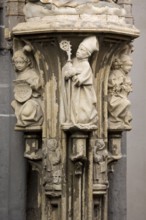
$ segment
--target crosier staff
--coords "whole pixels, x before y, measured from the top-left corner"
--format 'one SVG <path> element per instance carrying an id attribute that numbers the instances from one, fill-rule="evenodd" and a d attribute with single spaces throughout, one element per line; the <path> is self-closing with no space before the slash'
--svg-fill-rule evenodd
<path id="1" fill-rule="evenodd" d="M 65 101 L 64 102 L 67 119 L 67 122 L 70 122 L 71 117 L 70 113 L 71 105 L 71 85 L 70 80 L 72 79 L 68 78 L 68 82 L 67 93 L 68 95 L 67 96 L 69 97 L 65 97 Z M 62 40 L 60 43 L 60 48 L 67 53 L 68 59 L 67 58 L 68 67 L 72 67 L 71 56 L 72 55 L 71 50 L 71 46 L 70 41 L 66 40 Z M 63 96 L 64 95 L 66 96 L 66 92 L 63 92 Z M 65 88 L 63 88 L 63 91 L 64 91 Z"/>

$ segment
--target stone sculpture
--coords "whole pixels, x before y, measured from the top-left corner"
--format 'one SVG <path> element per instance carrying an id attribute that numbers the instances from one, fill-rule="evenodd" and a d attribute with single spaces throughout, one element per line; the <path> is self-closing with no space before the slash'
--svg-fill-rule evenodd
<path id="1" fill-rule="evenodd" d="M 116 0 L 104 0 L 104 2 L 107 4 L 99 4 L 103 2 L 103 1 L 97 0 L 85 0 L 77 1 L 69 0 L 71 1 L 65 0 L 60 1 L 58 0 L 53 0 L 55 1 L 49 0 L 29 0 L 29 2 L 25 5 L 24 9 L 24 13 L 26 18 L 27 19 L 35 17 L 42 17 L 51 15 L 62 14 L 66 15 L 77 14 L 103 14 L 101 13 L 108 14 L 116 14 L 123 15 L 123 11 L 119 6 L 115 4 Z"/>
<path id="2" fill-rule="evenodd" d="M 130 45 L 131 41 L 139 35 L 139 31 L 131 24 L 131 4 L 126 1 L 106 0 L 108 1 L 96 0 L 27 0 L 24 8 L 24 12 L 27 22 L 19 23 L 13 30 L 15 52 L 13 59 L 16 69 L 17 77 L 14 91 L 15 99 L 12 103 L 17 117 L 17 127 L 24 132 L 26 149 L 24 155 L 30 163 L 27 183 L 28 193 L 26 219 L 51 220 L 92 220 L 108 220 L 108 215 L 114 206 L 107 202 L 114 197 L 117 186 L 113 183 L 123 178 L 120 172 L 109 178 L 109 172 L 113 172 L 114 165 L 122 156 L 121 147 L 122 132 L 130 128 L 131 113 L 129 109 L 130 103 L 127 96 L 132 89 L 129 73 L 132 63 L 129 55 L 132 49 Z M 129 12 L 125 16 L 125 9 Z M 28 46 L 33 49 L 33 54 Z M 41 125 L 44 117 L 43 127 Z M 21 46 L 22 50 L 17 50 Z M 22 48 L 24 44 L 28 45 Z"/>
<path id="3" fill-rule="evenodd" d="M 130 121 L 132 120 L 132 116 L 129 108 L 131 104 L 128 98 L 129 93 L 132 91 L 132 83 L 130 78 L 128 74 L 130 71 L 132 67 L 132 61 L 129 55 L 124 54 L 119 58 L 114 60 L 109 78 L 108 84 L 109 96 L 108 102 L 109 120 L 109 129 L 119 129 L 124 130 L 131 129 Z"/>
<path id="4" fill-rule="evenodd" d="M 55 139 L 49 139 L 47 142 L 47 147 L 44 147 L 43 151 L 44 159 L 44 171 L 45 169 L 44 184 L 45 184 L 47 189 L 53 188 L 52 187 L 56 189 L 60 186 L 62 177 L 61 172 L 60 163 L 61 165 L 61 154 L 59 149 L 57 140 Z"/>
<path id="5" fill-rule="evenodd" d="M 12 59 L 14 63 L 17 76 L 16 80 L 14 82 L 14 94 L 15 100 L 13 100 L 11 104 L 15 111 L 16 116 L 17 118 L 17 122 L 16 126 L 25 128 L 27 127 L 38 126 L 42 125 L 43 119 L 43 114 L 41 104 L 41 85 L 40 78 L 38 74 L 35 69 L 33 69 L 31 65 L 32 65 L 31 61 L 27 54 L 28 53 L 30 53 L 31 49 L 27 44 L 24 48 L 15 52 Z"/>
<path id="6" fill-rule="evenodd" d="M 94 51 L 99 51 L 98 39 L 94 36 L 90 37 L 86 38 L 80 43 L 76 53 L 76 57 L 72 61 L 68 60 L 68 62 L 63 66 L 62 70 L 63 84 L 62 88 L 63 110 L 63 121 L 62 125 L 63 129 L 68 129 L 74 127 L 81 129 L 97 129 L 97 119 L 96 100 L 96 96 L 93 83 L 93 74 L 88 59 Z"/>
<path id="7" fill-rule="evenodd" d="M 108 152 L 107 150 L 104 142 L 103 139 L 98 139 L 97 141 L 96 139 L 95 145 L 93 149 L 93 162 L 94 160 L 93 176 L 94 184 L 98 185 L 99 188 L 106 188 L 107 184 L 108 184 L 107 171 L 107 164 Z"/>

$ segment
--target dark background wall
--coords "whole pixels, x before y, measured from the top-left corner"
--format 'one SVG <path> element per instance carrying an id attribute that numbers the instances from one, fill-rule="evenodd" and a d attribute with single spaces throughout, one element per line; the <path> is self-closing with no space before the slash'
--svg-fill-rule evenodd
<path id="1" fill-rule="evenodd" d="M 21 133 L 15 132 L 14 130 L 15 122 L 15 118 L 12 110 L 10 105 L 12 98 L 12 79 L 14 75 L 12 69 L 10 52 L 5 49 L 0 49 L 0 220 L 25 220 L 25 194 L 26 190 L 25 169 L 25 161 L 23 157 L 23 139 Z"/>
<path id="2" fill-rule="evenodd" d="M 11 102 L 13 98 L 12 95 L 13 94 L 12 89 L 12 82 L 13 78 L 15 78 L 12 65 L 11 58 L 10 50 L 8 50 L 9 46 L 4 39 L 4 34 L 5 22 L 7 21 L 5 3 L 7 2 L 0 1 L 0 220 L 25 220 L 25 204 L 26 184 L 26 180 L 25 176 L 26 172 L 26 164 L 25 160 L 23 156 L 23 152 L 24 144 L 22 134 L 14 131 L 15 121 L 15 117 L 11 107 Z"/>

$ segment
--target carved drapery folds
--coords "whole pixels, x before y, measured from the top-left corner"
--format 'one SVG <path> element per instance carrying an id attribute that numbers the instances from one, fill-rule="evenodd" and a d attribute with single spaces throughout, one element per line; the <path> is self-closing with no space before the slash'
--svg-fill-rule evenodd
<path id="1" fill-rule="evenodd" d="M 52 15 L 65 15 L 63 14 L 70 15 L 77 15 L 85 13 L 88 14 L 99 14 L 103 13 L 108 14 L 118 14 L 122 17 L 125 13 L 125 11 L 120 8 L 116 4 L 116 0 L 89 0 L 73 1 L 74 0 L 67 1 L 65 0 L 61 1 L 57 0 L 53 1 L 47 0 L 40 0 L 33 1 L 35 0 L 29 0 L 27 4 L 26 4 L 24 8 L 24 12 L 26 20 L 27 20 L 38 17 L 42 17 Z M 114 10 L 110 9 L 111 6 L 114 8 Z M 109 6 L 110 6 L 110 7 L 106 7 Z"/>
<path id="2" fill-rule="evenodd" d="M 25 45 L 22 49 L 15 51 L 15 52 L 12 59 L 13 60 L 17 76 L 15 81 L 14 79 L 14 96 L 15 100 L 12 101 L 12 107 L 14 108 L 17 120 L 16 127 L 17 128 L 26 128 L 39 127 L 42 125 L 43 121 L 43 114 L 41 100 L 41 92 L 42 86 L 40 77 L 36 70 L 33 68 L 31 59 L 28 54 L 31 52 L 31 48 L 29 45 Z"/>
<path id="3" fill-rule="evenodd" d="M 125 17 L 125 10 L 119 6 L 118 2 L 110 0 L 106 1 L 83 1 L 69 1 L 29 0 L 25 6 L 24 11 L 27 22 L 18 25 L 13 29 L 14 45 L 13 61 L 16 73 L 16 80 L 14 80 L 14 99 L 12 103 L 15 113 L 17 119 L 15 129 L 24 131 L 25 137 L 25 151 L 24 155 L 30 163 L 32 168 L 30 174 L 34 180 L 32 181 L 31 186 L 34 184 L 37 208 L 39 215 L 38 220 L 108 220 L 107 210 L 108 200 L 108 189 L 110 185 L 108 177 L 108 172 L 113 170 L 113 162 L 118 161 L 122 157 L 121 150 L 121 142 L 122 132 L 131 129 L 131 123 L 132 118 L 130 108 L 131 104 L 128 96 L 132 89 L 132 83 L 129 75 L 132 65 L 132 61 L 129 54 L 132 52 L 131 40 L 138 36 L 139 32 L 133 25 L 126 24 Z M 27 219 L 31 219 L 32 214 L 30 210 L 27 215 Z M 35 177 L 33 170 L 38 173 Z"/>
<path id="4" fill-rule="evenodd" d="M 44 182 L 45 188 L 46 190 L 50 190 L 54 189 L 56 190 L 61 189 L 62 176 L 61 165 L 61 154 L 60 150 L 58 146 L 58 143 L 56 139 L 50 139 L 49 141 L 48 139 L 46 145 L 44 145 L 43 150 L 43 160 L 44 176 Z"/>
<path id="5" fill-rule="evenodd" d="M 108 101 L 109 121 L 109 129 L 112 130 L 118 130 L 116 129 L 123 130 L 127 130 L 131 129 L 131 125 L 130 123 L 132 119 L 132 115 L 130 111 L 130 108 L 131 104 L 129 99 L 128 98 L 129 93 L 132 92 L 132 83 L 130 78 L 129 73 L 132 67 L 132 60 L 130 56 L 131 55 L 127 53 L 126 49 L 128 49 L 128 45 L 127 44 L 127 48 L 114 58 L 111 69 L 108 82 L 108 95 L 109 93 Z M 130 49 L 130 45 L 129 45 L 129 51 Z"/>
<path id="6" fill-rule="evenodd" d="M 78 48 L 76 53 L 76 57 L 72 60 L 68 59 L 67 63 L 63 66 L 62 71 L 63 84 L 62 87 L 62 94 L 63 110 L 61 118 L 62 118 L 62 125 L 63 129 L 67 129 L 71 128 L 76 127 L 80 129 L 88 130 L 97 128 L 97 121 L 98 119 L 96 105 L 97 100 L 93 83 L 93 75 L 91 67 L 88 60 L 92 53 L 99 50 L 99 44 L 96 36 L 90 36 L 92 37 L 85 38 L 80 44 Z M 69 54 L 68 50 L 70 51 L 70 44 L 67 51 Z"/>
<path id="7" fill-rule="evenodd" d="M 98 189 L 103 190 L 107 188 L 108 184 L 107 169 L 108 153 L 107 149 L 106 148 L 104 141 L 102 139 L 100 140 L 96 140 L 95 145 L 93 151 L 94 152 L 93 155 L 94 166 L 93 177 L 93 182 Z"/>

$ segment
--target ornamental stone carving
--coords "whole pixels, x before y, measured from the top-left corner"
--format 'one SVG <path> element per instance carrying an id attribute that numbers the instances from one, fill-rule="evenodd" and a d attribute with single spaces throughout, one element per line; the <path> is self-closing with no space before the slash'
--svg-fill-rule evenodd
<path id="1" fill-rule="evenodd" d="M 90 37 L 86 38 L 80 43 L 76 53 L 76 57 L 72 60 L 68 59 L 67 63 L 63 66 L 62 71 L 63 83 L 62 88 L 63 112 L 62 119 L 63 117 L 62 125 L 63 129 L 68 129 L 74 127 L 81 129 L 97 129 L 97 121 L 98 119 L 96 105 L 96 96 L 94 87 L 93 82 L 93 73 L 90 65 L 88 60 L 91 55 L 94 51 L 99 51 L 99 44 L 97 39 L 94 35 Z M 68 49 L 70 52 L 70 44 Z"/>
<path id="2" fill-rule="evenodd" d="M 57 0 L 53 1 L 49 0 L 29 0 L 27 4 L 25 5 L 24 9 L 24 13 L 26 17 L 26 19 L 28 19 L 36 17 L 42 17 L 50 15 L 69 14 L 67 15 L 85 14 L 83 13 L 92 14 L 99 14 L 103 13 L 108 14 L 118 14 L 122 15 L 124 14 L 124 10 L 120 10 L 118 6 L 115 4 L 116 0 L 90 0 L 73 1 L 73 0 L 68 1 L 66 0 L 61 1 Z M 112 10 L 111 8 L 112 6 Z"/>
<path id="3" fill-rule="evenodd" d="M 104 142 L 103 139 L 98 139 L 100 140 L 96 140 L 94 148 L 93 156 L 94 164 L 94 168 L 93 175 L 94 183 L 100 190 L 102 189 L 106 189 L 108 185 L 107 168 L 108 151 L 107 150 Z"/>
<path id="4" fill-rule="evenodd" d="M 31 60 L 27 54 L 30 53 L 31 49 L 30 46 L 25 45 L 24 48 L 19 50 L 15 52 L 12 59 L 14 64 L 17 76 L 16 80 L 14 80 L 14 97 L 16 99 L 12 101 L 12 107 L 14 108 L 17 120 L 16 127 L 19 128 L 23 128 L 35 126 L 41 126 L 43 121 L 43 113 L 41 103 L 41 91 L 42 87 L 39 75 L 36 71 L 32 66 Z"/>
<path id="5" fill-rule="evenodd" d="M 130 123 L 132 119 L 132 115 L 130 111 L 131 102 L 129 101 L 128 96 L 131 91 L 132 93 L 132 84 L 131 80 L 129 76 L 129 73 L 132 67 L 132 60 L 130 56 L 126 54 L 123 54 L 119 57 L 115 58 L 112 65 L 112 69 L 110 74 L 108 83 L 109 95 L 108 103 L 109 117 L 109 129 L 114 129 L 127 130 L 131 129 L 131 125 Z"/>
<path id="6" fill-rule="evenodd" d="M 108 193 L 110 185 L 109 171 L 113 171 L 113 166 L 122 156 L 121 144 L 122 132 L 131 129 L 131 117 L 130 107 L 131 103 L 128 96 L 132 89 L 132 83 L 129 75 L 132 65 L 132 61 L 130 55 L 132 51 L 131 41 L 139 35 L 139 31 L 131 24 L 127 23 L 125 10 L 118 1 L 110 0 L 105 1 L 93 0 L 70 1 L 46 0 L 28 0 L 24 8 L 26 22 L 18 24 L 13 30 L 14 42 L 14 51 L 13 60 L 17 76 L 14 82 L 14 99 L 12 103 L 17 120 L 16 129 L 24 131 L 25 141 L 25 151 L 24 156 L 30 161 L 28 182 L 29 196 L 26 203 L 30 204 L 32 197 L 35 204 L 27 214 L 26 219 L 32 220 L 36 214 L 38 220 L 108 220 Z"/>
<path id="7" fill-rule="evenodd" d="M 46 144 L 47 144 L 43 149 L 43 158 L 44 156 L 43 163 L 43 167 L 45 172 L 44 177 L 44 181 L 45 189 L 48 190 L 54 189 L 59 190 L 61 189 L 62 174 L 61 169 L 61 153 L 56 139 L 49 139 Z"/>

